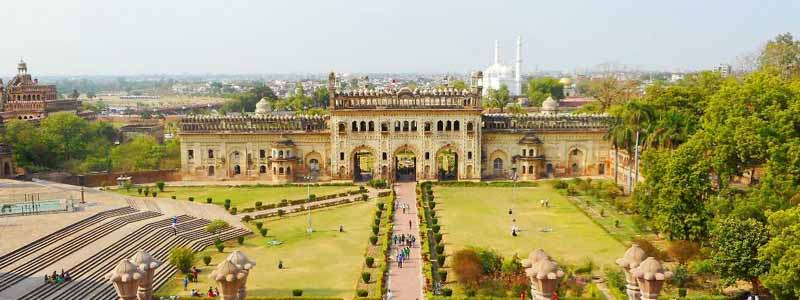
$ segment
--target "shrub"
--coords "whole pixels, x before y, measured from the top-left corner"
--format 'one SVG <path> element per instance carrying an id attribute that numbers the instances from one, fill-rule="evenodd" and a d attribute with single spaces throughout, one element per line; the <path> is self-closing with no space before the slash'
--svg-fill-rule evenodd
<path id="1" fill-rule="evenodd" d="M 382 211 L 383 209 L 384 211 L 385 204 L 381 202 L 377 203 L 377 208 Z"/>
<path id="2" fill-rule="evenodd" d="M 591 274 L 595 268 L 597 266 L 596 265 L 592 259 L 588 257 L 586 257 L 581 264 L 581 265 L 576 268 L 574 272 L 577 274 Z"/>
<path id="3" fill-rule="evenodd" d="M 266 228 L 259 228 L 259 232 L 263 238 L 264 237 L 268 234 L 268 229 Z"/>
<path id="4" fill-rule="evenodd" d="M 435 233 L 439 233 L 440 229 L 440 225 L 434 225 L 431 227 L 433 232 Z"/>
<path id="5" fill-rule="evenodd" d="M 362 194 L 361 196 L 361 200 L 365 202 L 369 200 L 369 196 L 366 194 Z"/>
<path id="6" fill-rule="evenodd" d="M 437 244 L 435 248 L 436 249 L 436 253 L 439 255 L 443 254 L 444 250 L 444 245 L 440 244 Z"/>
<path id="7" fill-rule="evenodd" d="M 166 185 L 164 181 L 159 180 L 159 181 L 156 182 L 156 186 L 159 192 L 163 192 Z"/>
<path id="8" fill-rule="evenodd" d="M 453 262 L 451 267 L 455 274 L 457 281 L 465 287 L 473 287 L 477 286 L 481 279 L 483 274 L 483 268 L 480 260 L 476 252 L 471 249 L 462 249 L 453 254 Z"/>
<path id="9" fill-rule="evenodd" d="M 444 266 L 446 257 L 443 255 L 439 255 L 438 257 L 437 255 L 437 260 L 440 267 L 442 267 Z"/>
<path id="10" fill-rule="evenodd" d="M 292 291 L 292 295 L 296 297 L 298 297 L 302 296 L 303 292 L 303 290 L 301 289 L 293 289 Z"/>
<path id="11" fill-rule="evenodd" d="M 674 270 L 673 272 L 672 283 L 676 286 L 680 288 L 684 288 L 686 284 L 687 283 L 688 283 L 690 279 L 691 274 L 690 276 L 688 269 L 683 265 L 678 265 Z"/>
<path id="12" fill-rule="evenodd" d="M 374 225 L 380 225 L 380 220 L 379 218 L 375 218 L 374 221 Z"/>
<path id="13" fill-rule="evenodd" d="M 231 202 L 231 200 L 229 199 L 225 199 L 224 202 L 226 204 L 230 204 Z"/>
<path id="14" fill-rule="evenodd" d="M 244 215 L 246 216 L 242 217 L 242 221 L 245 222 L 250 222 L 252 219 L 253 218 L 249 215 Z"/>
<path id="15" fill-rule="evenodd" d="M 465 292 L 468 297 L 475 297 L 477 293 L 475 290 L 471 289 L 467 290 Z"/>
<path id="16" fill-rule="evenodd" d="M 316 201 L 316 195 L 314 194 L 310 194 L 308 198 L 309 203 L 310 202 L 312 202 Z"/>
<path id="17" fill-rule="evenodd" d="M 141 194 L 143 193 L 143 189 L 142 187 L 138 187 L 137 190 L 138 194 L 142 195 Z"/>
<path id="18" fill-rule="evenodd" d="M 172 198 L 171 199 L 175 200 L 178 198 L 174 195 L 170 197 Z"/>
<path id="19" fill-rule="evenodd" d="M 212 259 L 211 256 L 207 255 L 204 255 L 202 258 L 203 263 L 207 266 L 210 265 Z"/>
<path id="20" fill-rule="evenodd" d="M 237 237 L 237 241 L 241 246 L 244 243 L 245 239 L 245 237 L 243 236 L 239 236 Z"/>
<path id="21" fill-rule="evenodd" d="M 214 220 L 205 227 L 206 232 L 211 233 L 217 233 L 221 230 L 229 226 L 229 224 L 223 220 L 217 219 L 215 220 Z"/>
<path id="22" fill-rule="evenodd" d="M 221 253 L 223 252 L 225 248 L 224 244 L 217 244 L 216 246 L 217 250 Z"/>
<path id="23" fill-rule="evenodd" d="M 441 242 L 442 238 L 442 234 L 440 233 L 435 233 L 434 236 L 434 238 L 437 244 Z"/>
<path id="24" fill-rule="evenodd" d="M 263 201 L 256 201 L 255 203 L 255 207 L 260 209 L 261 208 L 263 203 L 261 202 Z"/>
<path id="25" fill-rule="evenodd" d="M 431 218 L 431 223 L 435 225 L 438 224 L 438 218 Z"/>
<path id="26" fill-rule="evenodd" d="M 224 203 L 224 208 L 227 210 L 231 209 L 230 208 L 230 203 L 226 203 L 228 202 Z"/>
<path id="27" fill-rule="evenodd" d="M 453 296 L 452 295 L 453 292 L 452 289 L 448 288 L 443 288 L 442 291 L 443 295 L 447 297 Z"/>
<path id="28" fill-rule="evenodd" d="M 154 191 L 152 194 L 153 198 L 156 198 L 158 193 Z"/>
<path id="29" fill-rule="evenodd" d="M 206 198 L 206 203 L 210 203 L 209 204 L 213 202 L 213 199 L 211 197 L 207 197 L 209 198 Z"/>
<path id="30" fill-rule="evenodd" d="M 430 209 L 434 209 L 436 205 L 436 202 L 430 202 L 429 205 Z"/>
<path id="31" fill-rule="evenodd" d="M 439 277 L 441 281 L 442 282 L 446 282 L 447 278 L 448 272 L 444 270 L 439 270 L 438 273 Z"/>
<path id="32" fill-rule="evenodd" d="M 369 239 L 371 244 L 374 245 L 376 245 L 378 240 L 378 237 L 374 235 L 371 235 Z"/>
<path id="33" fill-rule="evenodd" d="M 360 193 L 364 193 L 367 192 L 366 188 L 363 186 L 359 186 L 359 191 Z"/>
<path id="34" fill-rule="evenodd" d="M 667 251 L 668 255 L 674 260 L 680 264 L 685 264 L 692 259 L 698 255 L 700 250 L 699 244 L 690 241 L 682 240 L 677 240 L 670 242 Z"/>
<path id="35" fill-rule="evenodd" d="M 377 235 L 379 231 L 379 226 L 374 225 L 373 224 L 372 229 L 373 234 Z"/>
<path id="36" fill-rule="evenodd" d="M 369 282 L 371 278 L 371 274 L 368 272 L 362 272 L 361 274 L 361 278 L 364 283 L 369 283 Z"/>
<path id="37" fill-rule="evenodd" d="M 254 223 L 256 227 L 256 228 L 260 230 L 263 226 L 263 222 L 256 222 Z"/>
<path id="38" fill-rule="evenodd" d="M 149 188 L 145 188 L 144 193 L 145 196 L 149 196 L 150 192 Z"/>
<path id="39" fill-rule="evenodd" d="M 194 201 L 194 197 L 188 197 L 188 201 L 193 202 Z"/>
<path id="40" fill-rule="evenodd" d="M 368 295 L 368 291 L 362 289 L 358 289 L 357 292 L 357 296 L 360 297 L 367 297 Z"/>
<path id="41" fill-rule="evenodd" d="M 436 211 L 434 210 L 430 210 L 430 216 L 432 217 L 436 217 Z"/>
<path id="42" fill-rule="evenodd" d="M 556 180 L 558 181 L 554 181 L 552 185 L 555 189 L 565 189 L 568 187 L 568 183 L 564 181 L 560 180 Z"/>
<path id="43" fill-rule="evenodd" d="M 372 268 L 373 265 L 375 265 L 375 258 L 374 258 L 371 256 L 366 256 L 368 257 L 364 258 L 364 262 L 368 265 L 366 266 Z"/>
<path id="44" fill-rule="evenodd" d="M 685 298 L 687 296 L 687 292 L 686 288 L 679 288 L 678 290 L 678 294 L 679 298 Z"/>
<path id="45" fill-rule="evenodd" d="M 284 215 L 285 215 L 285 211 L 283 209 L 279 209 L 277 212 L 278 216 L 280 217 Z"/>
<path id="46" fill-rule="evenodd" d="M 370 179 L 372 180 L 368 181 L 367 185 L 374 188 L 383 189 L 388 187 L 388 185 L 386 181 L 382 179 Z"/>
<path id="47" fill-rule="evenodd" d="M 188 272 L 194 263 L 195 259 L 195 255 L 192 249 L 184 247 L 176 247 L 171 251 L 169 259 L 170 264 L 174 266 L 177 269 L 184 273 Z"/>
<path id="48" fill-rule="evenodd" d="M 605 278 L 607 281 L 610 288 L 618 290 L 620 292 L 625 292 L 626 288 L 626 282 L 622 271 L 612 270 L 606 270 L 605 274 Z"/>
<path id="49" fill-rule="evenodd" d="M 236 215 L 238 211 L 237 207 L 232 207 L 230 210 L 231 215 Z"/>

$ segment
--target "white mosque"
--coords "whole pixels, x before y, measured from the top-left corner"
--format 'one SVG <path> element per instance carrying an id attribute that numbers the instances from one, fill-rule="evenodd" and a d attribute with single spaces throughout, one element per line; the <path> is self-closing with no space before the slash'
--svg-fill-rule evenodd
<path id="1" fill-rule="evenodd" d="M 485 97 L 488 93 L 489 89 L 497 90 L 503 85 L 507 86 L 511 96 L 520 96 L 522 92 L 521 67 L 522 60 L 521 56 L 522 42 L 521 37 L 517 38 L 516 60 L 514 66 L 503 64 L 500 62 L 499 51 L 499 43 L 496 39 L 495 44 L 494 63 L 485 70 L 484 73 L 483 86 L 484 84 L 483 94 Z"/>

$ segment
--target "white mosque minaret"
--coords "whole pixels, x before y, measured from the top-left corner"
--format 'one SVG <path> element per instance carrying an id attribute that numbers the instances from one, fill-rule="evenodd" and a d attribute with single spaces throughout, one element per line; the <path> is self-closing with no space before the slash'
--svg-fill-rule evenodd
<path id="1" fill-rule="evenodd" d="M 522 60 L 521 56 L 522 48 L 522 42 L 521 37 L 517 37 L 516 59 L 514 67 L 502 64 L 500 60 L 499 49 L 499 43 L 496 39 L 495 44 L 494 63 L 485 70 L 484 75 L 484 88 L 483 92 L 484 96 L 488 94 L 489 89 L 497 90 L 503 85 L 507 86 L 511 96 L 517 96 L 521 95 L 522 86 L 521 73 L 521 68 Z"/>

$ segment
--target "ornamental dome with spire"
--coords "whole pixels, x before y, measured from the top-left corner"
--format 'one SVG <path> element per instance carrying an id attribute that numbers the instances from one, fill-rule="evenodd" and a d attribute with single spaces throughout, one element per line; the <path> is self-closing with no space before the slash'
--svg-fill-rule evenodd
<path id="1" fill-rule="evenodd" d="M 256 105 L 255 112 L 256 114 L 261 115 L 270 114 L 272 110 L 269 102 L 266 98 L 262 98 Z"/>

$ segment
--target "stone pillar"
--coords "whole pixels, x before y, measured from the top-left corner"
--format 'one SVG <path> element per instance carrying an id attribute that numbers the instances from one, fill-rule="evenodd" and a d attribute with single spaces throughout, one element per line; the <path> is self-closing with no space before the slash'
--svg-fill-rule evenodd
<path id="1" fill-rule="evenodd" d="M 225 260 L 218 265 L 212 272 L 210 276 L 211 279 L 217 282 L 220 292 L 220 300 L 237 300 L 238 296 L 238 291 L 243 279 L 247 274 L 234 264 L 227 260 Z"/>
<path id="2" fill-rule="evenodd" d="M 622 266 L 625 275 L 626 283 L 626 292 L 628 296 L 628 300 L 640 300 L 640 289 L 635 277 L 633 277 L 631 271 L 639 266 L 646 257 L 644 250 L 640 248 L 638 244 L 634 243 L 625 253 L 623 257 L 615 261 L 621 268 Z"/>
<path id="3" fill-rule="evenodd" d="M 238 300 L 246 300 L 246 285 L 250 270 L 257 264 L 253 261 L 249 260 L 249 258 L 243 253 L 238 250 L 234 250 L 229 256 L 227 260 L 232 263 L 245 272 L 245 275 L 241 282 L 240 286 L 238 290 Z"/>
<path id="4" fill-rule="evenodd" d="M 137 266 L 138 270 L 144 274 L 139 283 L 137 295 L 138 300 L 152 300 L 153 289 L 152 282 L 155 270 L 161 265 L 161 262 L 156 260 L 148 253 L 143 250 L 139 250 L 131 259 L 130 262 L 136 266 Z"/>
<path id="5" fill-rule="evenodd" d="M 564 272 L 560 269 L 556 263 L 547 258 L 543 258 L 530 267 L 526 269 L 526 275 L 530 278 L 532 285 L 531 291 L 535 300 L 549 300 L 553 299 L 553 294 L 557 287 L 559 279 L 564 276 Z"/>
<path id="6" fill-rule="evenodd" d="M 641 292 L 641 300 L 657 300 L 665 280 L 671 278 L 673 274 L 663 268 L 660 262 L 654 258 L 649 257 L 642 262 L 639 266 L 631 271 L 632 275 L 635 277 Z"/>
<path id="7" fill-rule="evenodd" d="M 121 260 L 112 271 L 105 276 L 106 279 L 112 282 L 119 300 L 136 300 L 137 296 L 137 290 L 140 281 L 144 275 L 134 264 L 127 260 Z"/>
<path id="8" fill-rule="evenodd" d="M 530 253 L 528 259 L 524 260 L 523 263 L 523 267 L 527 269 L 530 268 L 538 262 L 543 259 L 550 259 L 549 255 L 544 252 L 544 250 L 540 248 L 535 250 Z M 532 280 L 531 283 L 532 295 L 535 295 L 536 286 L 532 283 L 534 282 Z"/>

